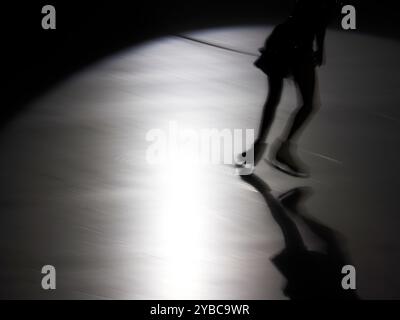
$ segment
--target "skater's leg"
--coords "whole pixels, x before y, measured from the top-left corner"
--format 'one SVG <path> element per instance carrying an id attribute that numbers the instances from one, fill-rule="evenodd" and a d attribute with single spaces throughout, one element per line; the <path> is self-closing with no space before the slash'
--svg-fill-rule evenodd
<path id="1" fill-rule="evenodd" d="M 299 177 L 309 177 L 309 171 L 307 167 L 297 156 L 297 141 L 306 123 L 317 109 L 315 101 L 316 91 L 316 76 L 315 67 L 311 64 L 305 64 L 298 65 L 294 70 L 294 77 L 299 93 L 299 99 L 302 104 L 293 117 L 289 120 L 283 135 L 282 140 L 278 139 L 277 142 L 273 147 L 273 163 L 280 169 L 292 175 Z"/>
<path id="2" fill-rule="evenodd" d="M 249 163 L 248 158 L 250 153 L 253 153 L 254 156 L 253 161 L 255 166 L 260 161 L 266 148 L 266 144 L 265 141 L 269 132 L 278 105 L 280 101 L 283 87 L 283 78 L 278 76 L 268 76 L 268 83 L 269 86 L 268 91 L 268 95 L 265 103 L 263 107 L 261 122 L 258 134 L 253 146 L 248 150 L 242 154 L 242 155 L 238 160 L 239 163 L 243 163 L 245 162 Z"/>
<path id="3" fill-rule="evenodd" d="M 267 137 L 275 115 L 276 110 L 281 98 L 283 86 L 283 80 L 281 77 L 269 76 L 268 81 L 269 89 L 267 98 L 263 108 L 261 122 L 259 130 L 258 137 L 255 141 L 261 142 L 265 142 Z"/>
<path id="4" fill-rule="evenodd" d="M 297 142 L 298 139 L 307 122 L 313 114 L 317 109 L 317 104 L 315 103 L 316 89 L 316 72 L 314 66 L 305 64 L 300 66 L 295 70 L 294 74 L 294 78 L 299 91 L 300 99 L 302 104 L 300 108 L 298 108 L 291 121 L 290 120 L 286 129 L 287 135 L 287 141 L 293 142 Z"/>

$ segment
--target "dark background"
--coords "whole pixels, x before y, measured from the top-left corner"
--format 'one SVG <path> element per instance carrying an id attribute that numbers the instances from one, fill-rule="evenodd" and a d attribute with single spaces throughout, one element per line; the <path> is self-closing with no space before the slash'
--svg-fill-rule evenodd
<path id="1" fill-rule="evenodd" d="M 294 0 L 236 1 L 164 1 L 160 2 L 124 1 L 56 1 L 27 1 L 2 4 L 2 40 L 3 62 L 2 73 L 5 84 L 2 91 L 5 96 L 0 108 L 0 129 L 30 101 L 73 72 L 115 51 L 153 37 L 206 27 L 243 24 L 273 24 L 283 19 L 291 10 Z M 365 32 L 400 39 L 400 29 L 399 22 L 400 12 L 395 1 L 351 0 L 357 9 L 358 27 L 357 32 Z M 57 30 L 42 30 L 41 25 L 42 16 L 41 9 L 46 4 L 53 4 L 57 11 Z M 337 22 L 332 28 L 339 27 Z"/>

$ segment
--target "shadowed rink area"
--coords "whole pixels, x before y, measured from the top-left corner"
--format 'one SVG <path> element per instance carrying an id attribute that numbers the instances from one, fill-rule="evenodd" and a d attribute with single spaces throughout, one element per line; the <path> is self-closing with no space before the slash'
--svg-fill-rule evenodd
<path id="1" fill-rule="evenodd" d="M 149 144 L 145 135 L 152 129 L 166 130 L 171 120 L 196 131 L 205 128 L 257 128 L 267 88 L 263 73 L 253 67 L 254 56 L 240 53 L 173 36 L 166 36 L 142 44 L 103 60 L 75 74 L 32 103 L 27 110 L 6 127 L 0 137 L 0 200 L 1 206 L 0 249 L 3 254 L 1 272 L 1 297 L 26 298 L 252 299 L 284 299 L 285 279 L 269 259 L 285 247 L 282 232 L 271 215 L 262 195 L 234 174 L 229 166 L 196 166 L 183 162 L 152 166 L 145 160 Z M 316 194 L 306 203 L 309 213 L 324 225 L 340 232 L 346 238 L 350 257 L 357 270 L 358 292 L 361 298 L 399 298 L 400 279 L 391 276 L 400 268 L 397 209 L 398 172 L 393 170 L 399 162 L 399 108 L 398 76 L 400 45 L 392 40 L 329 30 L 327 38 L 327 65 L 319 71 L 322 108 L 302 137 L 299 154 L 313 168 L 310 180 L 300 180 L 286 176 L 262 162 L 255 172 L 275 192 L 283 192 L 300 185 L 312 186 Z M 264 25 L 203 30 L 187 33 L 191 38 L 254 54 L 272 29 Z M 285 85 L 283 97 L 271 135 L 278 136 L 295 105 L 295 92 L 289 80 Z M 51 264 L 57 268 L 57 291 L 47 292 L 40 288 L 41 266 Z M 304 231 L 304 240 L 312 250 L 320 245 L 313 235 Z"/>

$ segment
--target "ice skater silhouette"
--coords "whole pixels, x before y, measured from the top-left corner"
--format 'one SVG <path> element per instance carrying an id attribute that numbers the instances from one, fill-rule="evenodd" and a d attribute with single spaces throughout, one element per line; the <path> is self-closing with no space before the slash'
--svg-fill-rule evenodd
<path id="1" fill-rule="evenodd" d="M 274 118 L 275 112 L 280 101 L 285 78 L 293 78 L 299 94 L 300 106 L 288 121 L 283 135 L 272 144 L 269 162 L 280 170 L 297 177 L 309 177 L 309 171 L 307 167 L 298 157 L 296 152 L 297 142 L 306 122 L 317 109 L 316 98 L 316 67 L 322 65 L 324 61 L 324 41 L 327 25 L 334 12 L 337 5 L 335 0 L 298 0 L 291 16 L 283 23 L 276 27 L 266 41 L 265 46 L 259 50 L 262 54 L 254 64 L 267 74 L 269 90 L 267 99 L 263 108 L 262 118 L 258 136 L 253 145 L 254 159 L 255 166 L 260 161 L 267 146 L 265 142 Z"/>

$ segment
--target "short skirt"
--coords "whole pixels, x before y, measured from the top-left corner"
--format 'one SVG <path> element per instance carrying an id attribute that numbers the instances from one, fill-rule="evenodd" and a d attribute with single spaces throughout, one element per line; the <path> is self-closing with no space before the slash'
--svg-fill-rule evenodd
<path id="1" fill-rule="evenodd" d="M 269 76 L 287 78 L 293 75 L 293 71 L 301 64 L 310 65 L 314 65 L 313 41 L 313 37 L 301 37 L 294 27 L 291 23 L 283 23 L 276 27 L 266 41 L 264 47 L 259 50 L 261 54 L 259 58 L 254 63 L 256 67 L 260 69 Z"/>

